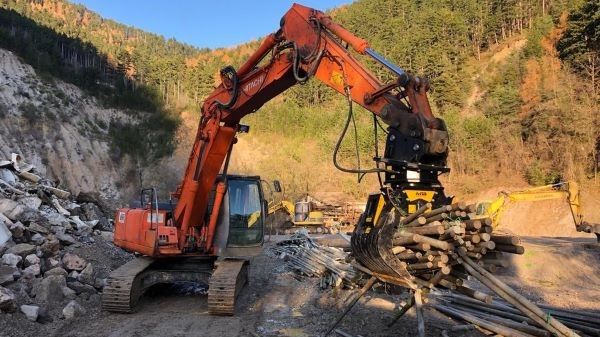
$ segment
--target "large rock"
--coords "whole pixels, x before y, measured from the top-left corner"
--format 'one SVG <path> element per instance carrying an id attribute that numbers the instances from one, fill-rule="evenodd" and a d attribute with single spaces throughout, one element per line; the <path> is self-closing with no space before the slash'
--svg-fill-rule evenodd
<path id="1" fill-rule="evenodd" d="M 57 275 L 62 276 L 66 278 L 68 274 L 66 270 L 60 267 L 55 267 L 57 268 L 53 268 L 47 271 L 46 271 L 45 275 L 47 276 L 52 275 Z"/>
<path id="2" fill-rule="evenodd" d="M 36 246 L 29 244 L 25 243 L 21 243 L 12 247 L 7 250 L 7 253 L 10 253 L 24 257 L 28 255 L 36 252 Z"/>
<path id="3" fill-rule="evenodd" d="M 0 266 L 0 285 L 5 285 L 11 283 L 18 277 L 19 277 L 20 273 L 18 268 L 11 266 Z"/>
<path id="4" fill-rule="evenodd" d="M 15 254 L 9 253 L 2 255 L 2 264 L 14 267 L 16 267 L 20 265 L 23 259 L 22 257 Z"/>
<path id="5" fill-rule="evenodd" d="M 44 243 L 40 246 L 41 250 L 42 253 L 44 257 L 50 257 L 55 255 L 59 252 L 60 248 L 60 244 L 59 240 L 54 237 L 50 236 L 49 236 L 45 243 Z"/>
<path id="6" fill-rule="evenodd" d="M 45 241 L 45 239 L 41 234 L 37 233 L 35 233 L 31 238 L 31 242 L 38 246 L 42 245 Z"/>
<path id="7" fill-rule="evenodd" d="M 77 279 L 79 282 L 93 286 L 95 281 L 95 274 L 94 269 L 91 263 L 88 263 L 86 267 L 81 271 L 77 277 Z"/>
<path id="8" fill-rule="evenodd" d="M 70 319 L 84 315 L 86 311 L 77 301 L 73 300 L 72 299 L 62 311 L 63 317 L 67 319 Z"/>
<path id="9" fill-rule="evenodd" d="M 43 234 L 45 235 L 50 233 L 50 231 L 46 228 L 34 222 L 31 222 L 28 227 L 27 229 L 31 232 L 36 233 Z"/>
<path id="10" fill-rule="evenodd" d="M 0 247 L 2 247 L 12 238 L 12 234 L 9 229 L 5 223 L 1 218 L 0 220 Z"/>
<path id="11" fill-rule="evenodd" d="M 58 213 L 50 213 L 45 216 L 45 218 L 50 226 L 57 226 L 64 227 L 66 223 L 67 225 L 68 223 L 68 219 L 64 216 Z"/>
<path id="12" fill-rule="evenodd" d="M 25 256 L 24 263 L 25 267 L 28 267 L 32 265 L 39 264 L 40 264 L 40 259 L 37 255 L 33 254 L 32 254 Z"/>
<path id="13" fill-rule="evenodd" d="M 66 245 L 71 245 L 76 243 L 77 242 L 74 237 L 70 235 L 63 232 L 57 232 L 55 235 L 55 237 L 59 240 L 61 244 Z"/>
<path id="14" fill-rule="evenodd" d="M 18 202 L 23 205 L 29 208 L 36 210 L 41 206 L 42 202 L 43 201 L 39 198 L 34 196 L 26 196 L 28 197 L 23 197 L 18 199 Z"/>
<path id="15" fill-rule="evenodd" d="M 91 295 L 96 293 L 97 292 L 95 288 L 93 286 L 85 284 L 82 283 L 77 281 L 72 281 L 74 282 L 67 282 L 67 286 L 75 291 L 78 295 L 84 293 L 82 294 L 87 294 Z"/>
<path id="16" fill-rule="evenodd" d="M 26 228 L 25 227 L 20 221 L 18 221 L 10 225 L 9 226 L 9 230 L 11 231 L 13 238 L 18 239 L 22 238 Z"/>
<path id="17" fill-rule="evenodd" d="M 32 279 L 41 274 L 41 269 L 39 264 L 34 264 L 29 266 L 23 270 L 23 278 L 28 279 Z"/>
<path id="18" fill-rule="evenodd" d="M 66 286 L 66 281 L 64 276 L 60 275 L 51 275 L 44 277 L 44 279 L 34 285 L 32 291 L 32 295 L 35 295 L 36 301 L 38 303 L 44 303 L 55 302 L 59 301 L 63 299 L 63 295 L 62 288 Z"/>
<path id="19" fill-rule="evenodd" d="M 0 311 L 5 312 L 15 312 L 16 310 L 16 302 L 15 298 L 16 298 L 15 294 L 9 289 L 0 286 Z"/>
<path id="20" fill-rule="evenodd" d="M 25 210 L 25 206 L 22 205 L 17 202 L 10 199 L 0 199 L 0 213 L 2 213 L 10 219 L 14 221 L 17 221 L 18 219 L 22 214 Z"/>
<path id="21" fill-rule="evenodd" d="M 25 314 L 26 318 L 31 321 L 35 322 L 38 318 L 40 309 L 38 306 L 32 305 L 21 305 L 20 309 L 23 314 Z"/>
<path id="22" fill-rule="evenodd" d="M 77 298 L 77 294 L 76 291 L 72 289 L 67 286 L 66 286 L 62 288 L 63 296 L 66 298 L 71 300 Z"/>
<path id="23" fill-rule="evenodd" d="M 74 254 L 70 253 L 67 253 L 63 256 L 62 261 L 63 266 L 66 270 L 73 271 L 71 270 L 79 271 L 83 270 L 86 267 L 87 263 L 84 259 Z"/>
<path id="24" fill-rule="evenodd" d="M 89 226 L 78 217 L 80 216 L 73 216 L 69 219 L 71 219 L 71 223 L 74 224 L 77 231 L 80 235 L 87 235 L 91 234 L 92 230 L 93 229 Z"/>
<path id="25" fill-rule="evenodd" d="M 6 182 L 11 185 L 13 185 L 17 182 L 18 178 L 17 177 L 11 170 L 4 168 L 0 168 L 0 179 L 4 180 Z"/>

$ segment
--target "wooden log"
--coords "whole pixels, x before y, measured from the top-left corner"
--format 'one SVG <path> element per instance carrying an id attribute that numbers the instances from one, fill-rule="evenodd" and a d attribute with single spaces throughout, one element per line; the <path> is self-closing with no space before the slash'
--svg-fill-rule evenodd
<path id="1" fill-rule="evenodd" d="M 444 250 L 448 250 L 452 248 L 452 244 L 448 242 L 439 240 L 425 236 L 417 234 L 414 234 L 413 237 L 416 242 L 421 243 L 426 243 L 433 247 L 435 247 Z"/>
<path id="2" fill-rule="evenodd" d="M 406 251 L 406 248 L 402 246 L 396 246 L 392 248 L 392 253 L 394 254 L 398 254 L 404 251 Z"/>
<path id="3" fill-rule="evenodd" d="M 449 258 L 448 255 L 444 254 L 438 256 L 428 255 L 434 258 L 431 261 L 435 263 L 440 262 L 445 264 L 449 262 Z"/>
<path id="4" fill-rule="evenodd" d="M 431 285 L 435 286 L 436 285 L 444 278 L 450 274 L 451 270 L 451 268 L 447 266 L 446 266 L 437 271 L 429 281 Z"/>
<path id="5" fill-rule="evenodd" d="M 467 217 L 467 213 L 463 211 L 457 210 L 452 213 L 455 216 L 453 217 L 460 218 L 465 218 Z"/>
<path id="6" fill-rule="evenodd" d="M 524 337 L 529 335 L 513 329 L 505 327 L 501 325 L 489 322 L 485 320 L 468 313 L 450 308 L 439 304 L 433 304 L 434 308 L 442 313 L 450 316 L 456 318 L 464 320 L 470 323 L 475 324 L 493 332 L 500 335 L 507 337 Z"/>
<path id="7" fill-rule="evenodd" d="M 475 219 L 473 220 L 464 220 L 463 222 L 465 223 L 467 231 L 468 230 L 479 230 L 482 226 L 481 221 Z"/>
<path id="8" fill-rule="evenodd" d="M 504 235 L 492 235 L 490 239 L 498 244 L 514 245 L 518 245 L 522 243 L 521 242 L 520 238 L 516 236 Z"/>
<path id="9" fill-rule="evenodd" d="M 426 218 L 426 222 L 429 223 L 436 221 L 442 221 L 446 219 L 449 219 L 449 214 L 447 213 L 442 213 Z"/>
<path id="10" fill-rule="evenodd" d="M 479 234 L 481 241 L 490 241 L 491 237 L 492 236 L 488 233 L 479 233 Z"/>
<path id="11" fill-rule="evenodd" d="M 453 210 L 451 205 L 445 205 L 435 209 L 431 210 L 430 212 L 424 213 L 424 216 L 427 218 L 438 215 L 442 213 L 447 213 Z"/>
<path id="12" fill-rule="evenodd" d="M 406 231 L 417 234 L 424 235 L 440 235 L 444 233 L 445 231 L 444 227 L 440 224 L 441 225 L 435 225 L 418 227 L 414 227 L 406 228 Z"/>
<path id="13" fill-rule="evenodd" d="M 390 327 L 408 311 L 414 304 L 414 298 L 415 297 L 411 296 L 408 301 L 400 310 L 395 316 L 393 319 L 387 326 Z"/>
<path id="14" fill-rule="evenodd" d="M 41 189 L 45 191 L 53 194 L 62 199 L 67 199 L 71 196 L 70 192 L 53 187 L 45 185 L 38 185 L 38 189 Z"/>
<path id="15" fill-rule="evenodd" d="M 418 259 L 418 262 L 433 262 L 435 258 L 435 256 L 425 254 L 427 255 L 425 255 Z"/>
<path id="16" fill-rule="evenodd" d="M 470 307 L 458 306 L 455 304 L 450 307 L 473 314 L 478 317 L 485 319 L 491 322 L 504 325 L 510 328 L 512 328 L 534 336 L 541 337 L 552 337 L 552 334 L 549 332 L 530 325 L 523 321 L 528 319 L 523 317 L 524 320 L 519 320 L 516 322 L 513 320 L 502 317 L 495 316 L 488 313 L 482 312 Z"/>
<path id="17" fill-rule="evenodd" d="M 499 251 L 515 254 L 519 254 L 520 255 L 524 254 L 525 250 L 523 246 L 511 245 L 497 244 L 499 245 L 495 245 L 495 249 Z M 488 241 L 491 242 L 495 242 L 493 241 Z"/>
<path id="18" fill-rule="evenodd" d="M 493 232 L 493 228 L 490 226 L 483 226 L 477 231 L 480 233 L 486 233 L 491 234 Z"/>
<path id="19" fill-rule="evenodd" d="M 51 199 L 51 203 L 53 206 L 58 212 L 59 213 L 66 216 L 70 216 L 71 215 L 70 212 L 63 208 L 58 201 L 58 199 L 57 198 L 53 196 Z"/>
<path id="20" fill-rule="evenodd" d="M 406 224 L 405 226 L 408 227 L 416 227 L 421 226 L 427 223 L 427 219 L 425 217 L 421 216 L 419 217 L 418 217 L 414 220 L 411 222 Z"/>
<path id="21" fill-rule="evenodd" d="M 335 328 L 347 314 L 363 295 L 374 285 L 377 280 L 377 278 L 373 276 L 367 281 L 367 282 L 361 289 L 355 298 L 350 303 L 346 308 L 340 317 L 334 322 L 325 335 L 326 336 L 328 336 Z"/>
<path id="22" fill-rule="evenodd" d="M 463 278 L 455 277 L 451 270 L 451 274 L 443 278 L 457 286 L 462 286 L 464 282 L 464 280 Z"/>
<path id="23" fill-rule="evenodd" d="M 415 212 L 409 215 L 405 218 L 401 220 L 400 225 L 400 227 L 409 223 L 416 219 L 428 210 L 431 209 L 432 205 L 431 203 L 427 203 L 421 207 Z"/>
<path id="24" fill-rule="evenodd" d="M 476 247 L 476 246 L 470 251 L 477 253 L 481 253 L 479 254 L 485 255 L 487 252 L 487 248 L 483 247 Z"/>
<path id="25" fill-rule="evenodd" d="M 476 244 L 476 247 L 482 248 L 486 248 L 488 250 L 494 250 L 496 246 L 497 245 L 493 242 L 495 241 L 488 241 L 486 242 L 478 242 L 480 243 Z"/>
<path id="26" fill-rule="evenodd" d="M 417 323 L 418 337 L 425 337 L 425 327 L 423 311 L 423 301 L 422 292 L 421 288 L 417 288 L 414 292 L 415 301 L 415 306 L 417 319 Z"/>
<path id="27" fill-rule="evenodd" d="M 481 240 L 480 236 L 478 234 L 474 234 L 472 235 L 466 235 L 462 238 L 465 240 L 467 240 L 474 244 L 476 244 L 480 242 Z"/>
<path id="28" fill-rule="evenodd" d="M 29 172 L 22 171 L 17 173 L 18 176 L 24 179 L 34 183 L 38 183 L 42 178 L 39 176 L 30 172 Z"/>
<path id="29" fill-rule="evenodd" d="M 396 246 L 403 246 L 412 244 L 416 243 L 416 242 L 415 238 L 416 234 L 409 233 L 404 231 L 400 232 L 397 232 L 396 235 L 392 241 L 393 245 Z"/>
<path id="30" fill-rule="evenodd" d="M 491 218 L 479 218 L 481 219 L 477 219 L 481 222 L 482 226 L 493 226 L 493 222 Z"/>
<path id="31" fill-rule="evenodd" d="M 479 253 L 471 252 L 467 252 L 467 255 L 470 257 L 478 260 L 481 259 L 482 255 Z"/>
<path id="32" fill-rule="evenodd" d="M 414 250 L 418 250 L 424 252 L 430 251 L 431 249 L 431 245 L 428 243 L 419 243 L 417 244 L 406 246 L 408 249 Z"/>
<path id="33" fill-rule="evenodd" d="M 444 287 L 448 289 L 455 290 L 457 286 L 456 285 L 456 284 L 450 282 L 445 279 L 441 279 L 439 282 L 439 285 Z"/>
<path id="34" fill-rule="evenodd" d="M 426 269 L 430 269 L 435 265 L 431 262 L 424 262 L 420 263 L 409 264 L 407 267 L 407 268 L 409 271 L 414 270 Z"/>
<path id="35" fill-rule="evenodd" d="M 490 295 L 467 287 L 461 286 L 457 286 L 457 291 L 462 294 L 480 301 L 490 304 L 493 302 L 493 297 Z"/>

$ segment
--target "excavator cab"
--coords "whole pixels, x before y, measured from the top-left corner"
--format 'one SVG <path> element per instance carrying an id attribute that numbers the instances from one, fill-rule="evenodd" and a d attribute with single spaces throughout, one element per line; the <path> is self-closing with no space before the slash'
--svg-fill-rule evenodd
<path id="1" fill-rule="evenodd" d="M 267 213 L 267 204 L 264 197 L 260 176 L 249 176 L 227 175 L 227 190 L 220 209 L 217 231 L 214 243 L 215 251 L 215 255 L 229 257 L 239 257 L 252 256 L 260 253 L 263 242 L 264 234 L 265 220 Z"/>

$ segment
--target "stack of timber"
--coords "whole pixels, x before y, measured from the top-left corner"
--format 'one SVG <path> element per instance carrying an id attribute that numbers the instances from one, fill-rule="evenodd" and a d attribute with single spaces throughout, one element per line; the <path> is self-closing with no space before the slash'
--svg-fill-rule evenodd
<path id="1" fill-rule="evenodd" d="M 438 287 L 456 290 L 471 297 L 484 298 L 482 294 L 463 285 L 464 280 L 469 276 L 459 260 L 461 254 L 468 256 L 480 266 L 491 272 L 495 272 L 498 267 L 504 267 L 508 264 L 503 254 L 524 254 L 524 249 L 518 236 L 504 235 L 493 233 L 492 221 L 488 218 L 473 219 L 468 215 L 474 212 L 474 205 L 468 206 L 464 203 L 456 203 L 431 210 L 431 205 L 427 204 L 414 213 L 401 220 L 392 242 L 392 253 L 401 261 L 401 265 L 414 277 L 413 281 L 419 285 L 429 288 Z"/>
<path id="2" fill-rule="evenodd" d="M 270 252 L 286 262 L 285 266 L 289 270 L 302 275 L 310 277 L 320 277 L 320 288 L 325 289 L 331 287 L 342 287 L 353 288 L 360 277 L 359 272 L 355 270 L 353 266 L 346 261 L 348 254 L 342 249 L 320 245 L 310 238 L 306 230 L 299 230 L 288 239 L 280 242 L 269 250 Z"/>

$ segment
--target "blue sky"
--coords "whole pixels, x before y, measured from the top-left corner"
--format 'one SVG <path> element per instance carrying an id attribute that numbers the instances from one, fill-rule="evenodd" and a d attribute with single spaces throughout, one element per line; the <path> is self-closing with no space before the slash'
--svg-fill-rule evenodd
<path id="1" fill-rule="evenodd" d="M 280 19 L 291 6 L 294 1 L 288 0 L 174 0 L 168 1 L 156 0 L 73 0 L 73 2 L 82 4 L 106 18 L 112 19 L 121 23 L 162 35 L 168 38 L 173 37 L 180 41 L 199 47 L 207 47 L 212 48 L 233 46 L 254 39 L 262 37 L 278 29 Z M 328 9 L 352 2 L 352 0 L 300 0 L 303 5 L 322 10 Z"/>

